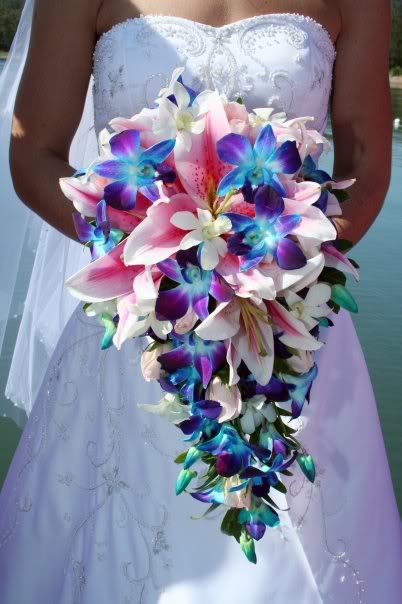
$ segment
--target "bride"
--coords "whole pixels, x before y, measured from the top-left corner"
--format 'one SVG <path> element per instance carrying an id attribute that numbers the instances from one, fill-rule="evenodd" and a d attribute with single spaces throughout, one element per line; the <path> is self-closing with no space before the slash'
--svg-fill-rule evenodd
<path id="1" fill-rule="evenodd" d="M 30 414 L 0 497 L 0 600 L 2 604 L 130 604 L 200 604 L 205 601 L 222 604 L 322 604 L 401 604 L 402 532 L 370 379 L 351 319 L 345 311 L 334 317 L 335 326 L 323 335 L 326 344 L 316 356 L 320 374 L 296 427 L 301 440 L 317 462 L 318 478 L 313 486 L 298 474 L 287 478 L 288 494 L 280 496 L 281 527 L 270 531 L 257 546 L 258 564 L 249 565 L 235 540 L 219 533 L 222 511 L 200 520 L 204 506 L 186 494 L 176 497 L 173 491 L 178 468 L 173 459 L 184 448 L 173 426 L 139 409 L 136 403 L 153 403 L 161 398 L 158 385 L 144 381 L 139 365 L 140 343 L 130 340 L 121 351 L 100 349 L 101 327 L 67 296 L 63 280 L 89 261 L 84 250 L 75 240 L 71 206 L 59 189 L 58 180 L 84 166 L 96 155 L 95 136 L 115 116 L 130 117 L 157 96 L 176 66 L 185 65 L 188 83 L 193 89 L 216 88 L 232 99 L 240 94 L 249 108 L 269 105 L 292 116 L 314 115 L 316 129 L 325 131 L 329 99 L 335 150 L 334 178 L 357 178 L 342 218 L 335 219 L 339 237 L 357 242 L 369 229 L 380 209 L 389 184 L 391 140 L 388 70 L 389 6 L 381 0 L 332 0 L 215 1 L 35 0 L 29 52 L 15 103 L 10 152 L 11 172 L 16 193 L 36 215 L 32 230 L 42 228 L 8 386 L 8 395 Z M 24 7 L 27 19 L 33 2 Z"/>

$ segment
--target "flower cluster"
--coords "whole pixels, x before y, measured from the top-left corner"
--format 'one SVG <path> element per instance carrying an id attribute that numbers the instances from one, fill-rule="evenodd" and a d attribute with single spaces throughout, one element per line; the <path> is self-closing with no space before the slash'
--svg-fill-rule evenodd
<path id="1" fill-rule="evenodd" d="M 356 313 L 357 305 L 345 286 L 347 272 L 357 277 L 356 264 L 344 255 L 347 242 L 338 241 L 331 217 L 341 214 L 340 205 L 354 181 L 334 182 L 329 175 L 317 168 L 318 157 L 330 145 L 320 133 L 308 127 L 309 117 L 291 119 L 268 108 L 259 108 L 250 113 L 240 101 L 230 102 L 213 90 L 197 94 L 183 83 L 182 69 L 178 69 L 151 109 L 145 109 L 131 118 L 114 118 L 100 136 L 100 155 L 88 168 L 60 181 L 62 189 L 76 208 L 75 222 L 79 239 L 92 250 L 92 262 L 66 281 L 71 294 L 83 301 L 86 313 L 98 316 L 105 328 L 102 348 L 114 345 L 119 349 L 127 339 L 148 335 L 152 342 L 143 352 L 141 366 L 145 380 L 157 380 L 165 394 L 158 404 L 140 406 L 175 423 L 189 446 L 175 461 L 182 466 L 176 482 L 176 494 L 187 490 L 197 500 L 210 504 L 206 513 L 221 505 L 228 507 L 221 529 L 236 538 L 249 561 L 256 562 L 255 542 L 262 538 L 267 528 L 280 524 L 274 492 L 287 493 L 284 481 L 296 464 L 310 481 L 315 479 L 314 461 L 296 438 L 292 421 L 301 414 L 318 372 L 313 353 L 321 347 L 319 328 L 332 326 L 331 315 L 342 307 Z"/>

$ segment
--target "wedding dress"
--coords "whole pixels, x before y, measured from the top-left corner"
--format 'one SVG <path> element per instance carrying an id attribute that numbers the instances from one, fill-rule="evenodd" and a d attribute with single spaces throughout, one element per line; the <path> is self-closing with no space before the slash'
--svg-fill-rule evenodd
<path id="1" fill-rule="evenodd" d="M 205 507 L 187 494 L 175 496 L 174 485 L 178 470 L 173 458 L 185 448 L 180 431 L 166 420 L 144 412 L 135 404 L 157 402 L 161 396 L 158 384 L 145 382 L 138 365 L 143 341 L 128 341 L 121 351 L 100 349 L 101 327 L 77 306 L 59 341 L 15 455 L 0 498 L 0 603 L 5 604 L 200 604 L 206 601 L 216 604 L 378 604 L 402 604 L 401 562 L 402 558 L 401 526 L 369 376 L 351 318 L 345 311 L 334 317 L 335 327 L 321 332 L 326 345 L 316 356 L 320 375 L 313 387 L 311 401 L 297 422 L 298 436 L 316 461 L 318 478 L 313 486 L 298 471 L 286 480 L 288 495 L 278 494 L 282 523 L 278 529 L 269 529 L 257 546 L 258 565 L 249 564 L 235 540 L 219 532 L 223 508 L 205 519 L 192 519 L 205 511 Z M 248 107 L 273 106 L 289 115 L 314 115 L 316 129 L 325 130 L 335 51 L 327 30 L 311 18 L 296 14 L 278 14 L 255 17 L 218 28 L 171 16 L 151 16 L 129 19 L 113 27 L 98 40 L 93 58 L 95 126 L 98 133 L 114 116 L 130 116 L 152 102 L 177 65 L 185 65 L 185 82 L 194 89 L 217 88 L 231 99 L 241 95 Z"/>

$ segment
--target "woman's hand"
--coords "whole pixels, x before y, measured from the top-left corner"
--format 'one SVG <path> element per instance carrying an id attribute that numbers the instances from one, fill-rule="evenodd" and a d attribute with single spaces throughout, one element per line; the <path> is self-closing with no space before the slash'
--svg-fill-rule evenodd
<path id="1" fill-rule="evenodd" d="M 389 2 L 382 0 L 358 0 L 352 3 L 348 0 L 339 0 L 342 23 L 341 32 L 338 38 L 331 105 L 331 117 L 335 151 L 334 180 L 356 178 L 356 182 L 348 191 L 352 198 L 342 204 L 343 216 L 334 220 L 340 238 L 357 243 L 372 225 L 382 206 L 389 186 L 391 170 L 392 136 L 392 118 L 388 63 L 391 19 Z"/>
<path id="2" fill-rule="evenodd" d="M 11 172 L 16 192 L 23 202 L 50 224 L 69 237 L 77 239 L 72 219 L 73 206 L 64 196 L 59 186 L 59 177 L 72 175 L 75 171 L 68 163 L 69 148 L 82 114 L 92 67 L 92 57 L 95 41 L 98 0 L 36 0 L 29 51 L 15 105 L 10 151 Z"/>

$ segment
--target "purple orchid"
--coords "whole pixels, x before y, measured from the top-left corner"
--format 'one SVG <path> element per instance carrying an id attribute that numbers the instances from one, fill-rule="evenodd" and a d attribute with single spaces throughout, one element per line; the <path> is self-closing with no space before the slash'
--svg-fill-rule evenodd
<path id="1" fill-rule="evenodd" d="M 107 204 L 118 209 L 129 210 L 135 207 L 138 191 L 151 201 L 154 201 L 159 198 L 159 192 L 155 183 L 159 180 L 170 182 L 174 176 L 174 172 L 162 164 L 174 148 L 175 140 L 171 139 L 160 142 L 144 150 L 140 146 L 140 130 L 126 130 L 111 137 L 110 142 L 110 148 L 113 155 L 116 159 L 107 160 L 95 165 L 93 169 L 95 173 L 113 181 L 105 187 L 104 197 Z"/>
<path id="2" fill-rule="evenodd" d="M 88 222 L 78 213 L 73 213 L 73 220 L 78 237 L 81 242 L 89 245 L 91 252 L 91 257 L 93 261 L 108 253 L 111 250 L 122 240 L 124 234 L 120 229 L 112 228 L 108 218 L 106 204 L 104 199 L 97 204 L 96 211 L 96 226 Z"/>
<path id="3" fill-rule="evenodd" d="M 230 133 L 218 141 L 217 146 L 218 155 L 221 160 L 236 167 L 223 177 L 218 186 L 218 195 L 222 196 L 227 194 L 232 189 L 237 190 L 244 186 L 259 186 L 265 184 L 271 184 L 283 197 L 285 193 L 278 174 L 293 174 L 301 167 L 301 160 L 295 141 L 287 141 L 277 148 L 275 136 L 271 125 L 268 124 L 261 129 L 253 147 L 248 137 L 234 133 Z"/>
<path id="4" fill-rule="evenodd" d="M 305 255 L 297 244 L 286 236 L 298 227 L 302 219 L 299 214 L 283 215 L 285 208 L 284 201 L 274 188 L 267 184 L 257 189 L 255 196 L 255 206 L 256 214 L 255 218 L 233 213 L 227 213 L 226 216 L 231 220 L 233 229 L 236 233 L 228 239 L 228 250 L 241 258 L 241 270 L 246 271 L 255 267 L 269 254 L 274 258 L 279 267 L 285 270 L 297 269 L 305 266 L 307 261 Z"/>
<path id="5" fill-rule="evenodd" d="M 159 320 L 177 320 L 185 316 L 191 307 L 200 320 L 206 319 L 208 315 L 209 294 L 219 302 L 227 302 L 234 296 L 233 291 L 215 271 L 207 271 L 202 269 L 197 257 L 197 248 L 195 247 L 189 250 L 177 252 L 176 260 L 168 259 L 157 264 L 158 268 L 170 279 L 179 285 L 169 290 L 160 291 L 155 307 L 156 315 Z"/>
<path id="6" fill-rule="evenodd" d="M 194 400 L 194 395 L 201 387 L 206 388 L 211 380 L 212 374 L 220 368 L 226 360 L 226 348 L 223 342 L 205 340 L 199 337 L 193 332 L 181 335 L 173 332 L 172 336 L 173 349 L 170 351 L 159 356 L 158 360 L 161 365 L 163 371 L 167 374 L 161 384 L 163 388 L 167 387 L 180 388 L 181 394 L 191 402 Z"/>

